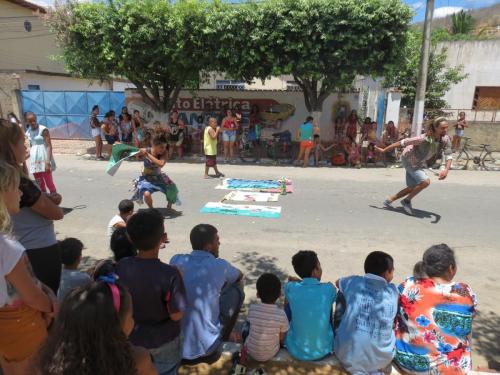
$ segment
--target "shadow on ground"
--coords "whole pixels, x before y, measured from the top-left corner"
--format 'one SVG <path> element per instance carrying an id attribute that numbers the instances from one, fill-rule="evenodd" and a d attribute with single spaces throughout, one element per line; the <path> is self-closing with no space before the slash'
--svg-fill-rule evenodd
<path id="1" fill-rule="evenodd" d="M 441 215 L 428 211 L 413 208 L 413 217 L 415 217 L 421 219 L 431 219 L 430 223 L 433 224 L 438 224 L 441 219 Z M 369 205 L 369 207 L 376 209 L 394 212 L 408 216 L 411 216 L 406 213 L 402 207 L 396 207 L 392 208 L 384 207 L 380 207 L 372 205 Z"/>
<path id="2" fill-rule="evenodd" d="M 475 319 L 473 329 L 473 350 L 477 351 L 482 356 L 487 360 L 489 369 L 500 371 L 500 316 L 494 312 L 490 311 L 488 312 L 480 312 Z"/>
<path id="3" fill-rule="evenodd" d="M 236 259 L 241 266 L 241 270 L 245 275 L 245 285 L 255 284 L 258 278 L 265 273 L 274 273 L 280 280 L 283 284 L 288 276 L 277 264 L 278 260 L 276 257 L 266 255 L 262 255 L 254 251 L 252 252 L 247 252 L 243 253 L 239 252 Z"/>
<path id="4" fill-rule="evenodd" d="M 165 219 L 169 219 L 168 220 L 176 218 L 183 215 L 181 211 L 172 212 L 174 211 L 169 210 L 166 208 L 156 208 L 155 206 L 155 209 L 159 211 Z M 148 208 L 142 208 L 137 211 L 138 212 L 148 211 Z"/>

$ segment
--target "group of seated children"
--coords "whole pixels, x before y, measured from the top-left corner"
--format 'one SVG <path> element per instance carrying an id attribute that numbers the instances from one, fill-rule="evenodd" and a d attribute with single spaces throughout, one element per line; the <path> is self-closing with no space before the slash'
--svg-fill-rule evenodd
<path id="1" fill-rule="evenodd" d="M 370 252 L 364 263 L 364 275 L 341 278 L 335 284 L 321 282 L 322 272 L 321 265 L 314 251 L 300 251 L 291 258 L 294 269 L 300 279 L 290 277 L 284 288 L 284 310 L 275 305 L 281 294 L 281 283 L 275 275 L 263 273 L 257 282 L 257 296 L 262 302 L 251 304 L 242 334 L 244 342 L 243 351 L 256 361 L 262 362 L 272 359 L 283 345 L 294 359 L 305 361 L 315 361 L 334 354 L 346 371 L 352 374 L 375 374 L 390 373 L 392 364 L 404 373 L 465 374 L 471 370 L 471 357 L 470 334 L 476 307 L 476 297 L 467 285 L 453 281 L 457 269 L 453 250 L 444 244 L 430 247 L 415 267 L 414 276 L 409 278 L 398 287 L 391 283 L 394 272 L 394 261 L 390 255 L 380 251 Z"/>
<path id="2" fill-rule="evenodd" d="M 59 297 L 62 302 L 61 310 L 42 350 L 39 365 L 41 369 L 60 366 L 74 369 L 77 374 L 85 368 L 93 373 L 119 373 L 110 368 L 121 368 L 125 375 L 124 363 L 134 363 L 138 374 L 175 374 L 181 364 L 215 363 L 221 355 L 223 342 L 230 339 L 244 300 L 243 273 L 219 256 L 220 239 L 216 228 L 208 224 L 197 224 L 190 233 L 191 253 L 174 255 L 168 265 L 159 259 L 160 249 L 168 240 L 163 217 L 157 210 L 149 209 L 126 217 L 126 226 L 115 230 L 110 238 L 115 261 L 106 261 L 97 266 L 92 279 L 76 271 L 83 246 L 77 239 L 65 239 L 61 244 L 64 267 Z M 291 258 L 296 277 L 290 277 L 284 288 L 284 309 L 276 305 L 282 293 L 281 281 L 274 274 L 263 273 L 257 281 L 257 296 L 261 302 L 251 304 L 241 333 L 244 351 L 257 362 L 270 361 L 283 346 L 293 358 L 302 361 L 315 361 L 334 354 L 349 374 L 389 372 L 391 363 L 408 373 L 466 373 L 471 367 L 469 337 L 476 304 L 474 295 L 467 285 L 453 282 L 456 271 L 454 252 L 444 244 L 429 248 L 415 268 L 415 276 L 408 279 L 397 288 L 393 283 L 394 263 L 392 256 L 380 251 L 370 252 L 364 263 L 364 275 L 341 278 L 334 284 L 322 281 L 322 268 L 316 252 L 308 250 L 300 251 Z"/>

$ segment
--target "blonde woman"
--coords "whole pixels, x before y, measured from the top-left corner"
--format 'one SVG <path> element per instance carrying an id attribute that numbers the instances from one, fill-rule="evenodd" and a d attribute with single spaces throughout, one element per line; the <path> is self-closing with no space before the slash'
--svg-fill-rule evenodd
<path id="1" fill-rule="evenodd" d="M 0 364 L 5 375 L 30 374 L 31 359 L 47 335 L 47 325 L 52 319 L 55 313 L 56 301 L 54 294 L 34 277 L 27 257 L 24 253 L 24 247 L 12 237 L 10 215 L 18 213 L 20 209 L 21 191 L 19 190 L 20 178 L 18 169 L 4 161 L 0 161 L 0 305 Z"/>

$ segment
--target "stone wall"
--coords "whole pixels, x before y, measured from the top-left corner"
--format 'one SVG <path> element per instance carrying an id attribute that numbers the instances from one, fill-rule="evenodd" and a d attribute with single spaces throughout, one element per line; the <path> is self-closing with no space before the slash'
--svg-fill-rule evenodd
<path id="1" fill-rule="evenodd" d="M 490 144 L 492 148 L 500 151 L 500 122 L 469 122 L 469 127 L 465 131 L 465 136 L 472 139 L 471 143 L 474 145 L 485 144 Z M 454 134 L 454 129 L 450 129 L 450 134 Z"/>

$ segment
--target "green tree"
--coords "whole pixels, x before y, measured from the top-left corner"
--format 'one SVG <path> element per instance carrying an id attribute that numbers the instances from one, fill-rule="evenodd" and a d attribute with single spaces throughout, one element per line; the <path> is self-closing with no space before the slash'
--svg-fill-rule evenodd
<path id="1" fill-rule="evenodd" d="M 471 33 L 475 25 L 475 21 L 470 12 L 466 12 L 462 9 L 461 11 L 452 15 L 451 20 L 452 21 L 450 33 L 453 35 L 461 34 L 466 35 Z"/>
<path id="2" fill-rule="evenodd" d="M 192 0 L 177 1 L 174 5 L 167 1 L 145 0 L 120 0 L 107 3 L 98 2 L 94 3 L 70 1 L 50 12 L 48 16 L 48 23 L 55 32 L 63 52 L 63 58 L 69 71 L 83 77 L 104 80 L 114 76 L 125 77 L 135 84 L 147 104 L 157 111 L 165 113 L 171 109 L 177 99 L 180 90 L 198 81 L 202 70 L 210 64 L 206 27 L 208 3 Z"/>
<path id="3" fill-rule="evenodd" d="M 418 69 L 419 65 L 422 39 L 422 33 L 418 31 L 412 30 L 407 33 L 407 39 L 400 51 L 402 58 L 395 64 L 390 67 L 386 75 L 385 86 L 399 88 L 403 95 L 401 104 L 411 108 L 413 107 L 416 93 Z M 463 80 L 467 75 L 462 73 L 462 66 L 452 67 L 447 67 L 446 64 L 447 53 L 445 47 L 438 48 L 437 43 L 433 40 L 429 63 L 426 91 L 425 107 L 431 109 L 442 109 L 447 107 L 447 104 L 443 97 L 453 84 L 456 84 Z"/>
<path id="4" fill-rule="evenodd" d="M 220 70 L 227 72 L 230 76 L 251 81 L 254 77 L 263 79 L 271 75 L 284 74 L 291 74 L 303 91 L 306 106 L 309 112 L 321 112 L 324 100 L 335 90 L 350 87 L 356 75 L 361 74 L 377 76 L 383 74 L 385 65 L 394 61 L 399 53 L 398 47 L 403 44 L 406 30 L 412 15 L 411 10 L 399 0 L 267 0 L 262 2 L 229 7 L 220 23 L 213 22 L 214 32 L 222 42 L 217 55 Z M 237 58 L 229 58 L 235 54 Z"/>

